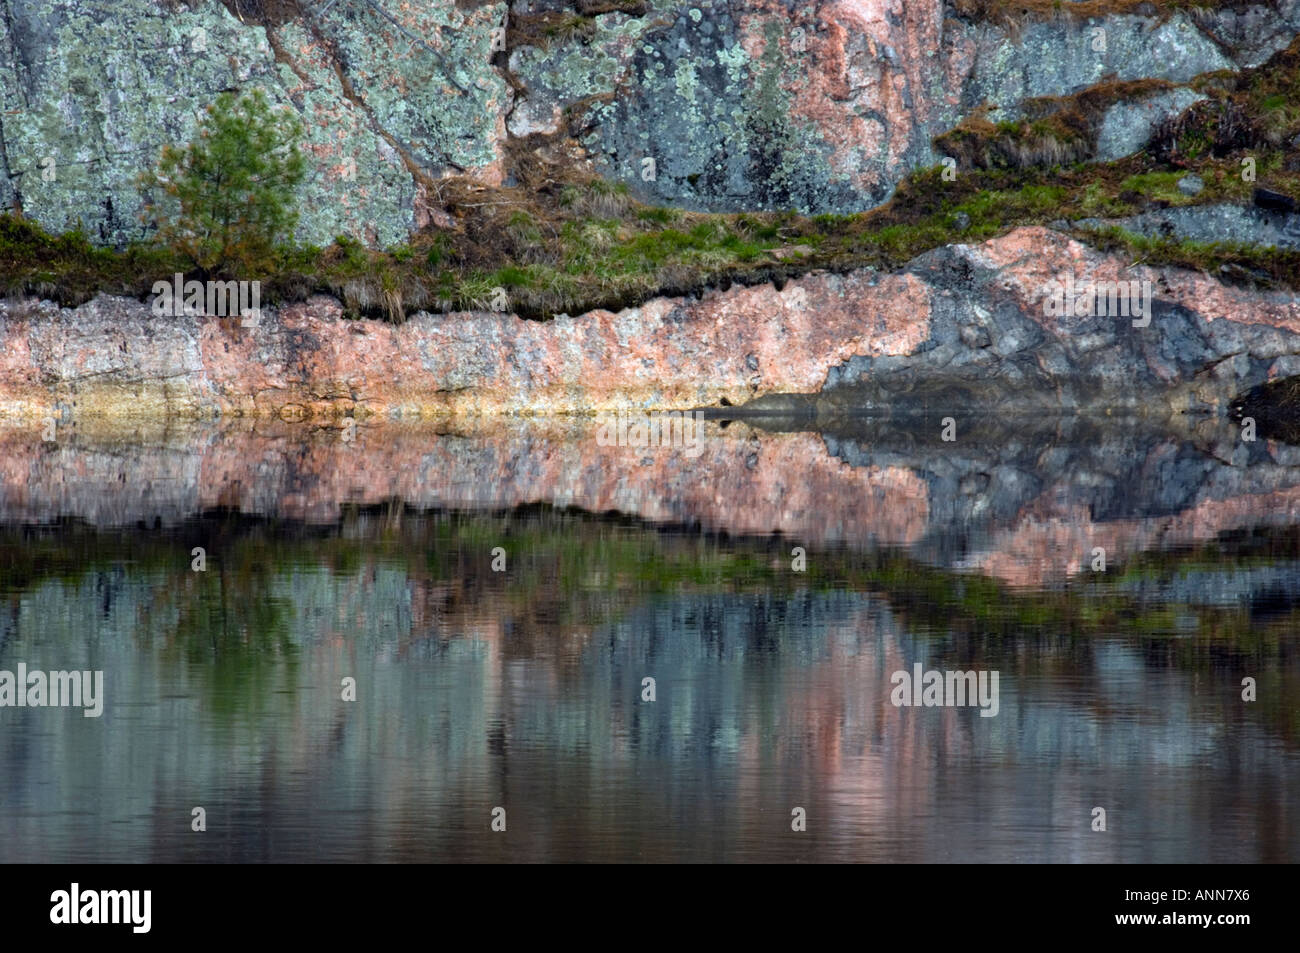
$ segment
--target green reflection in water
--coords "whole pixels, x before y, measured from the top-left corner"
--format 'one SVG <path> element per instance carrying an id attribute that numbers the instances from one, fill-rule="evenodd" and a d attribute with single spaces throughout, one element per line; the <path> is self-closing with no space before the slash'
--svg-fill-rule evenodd
<path id="1" fill-rule="evenodd" d="M 51 580 L 74 582 L 93 573 L 119 568 L 132 578 L 157 578 L 137 640 L 162 645 L 165 664 L 185 666 L 217 713 L 254 718 L 276 709 L 298 678 L 299 646 L 293 638 L 294 592 L 323 578 L 348 579 L 383 568 L 396 574 L 396 586 L 415 585 L 431 600 L 424 630 L 406 633 L 407 641 L 456 639 L 472 619 L 487 613 L 511 628 L 506 657 L 557 656 L 575 627 L 587 631 L 617 622 L 655 596 L 684 593 L 771 593 L 850 591 L 882 595 L 903 628 L 917 638 L 942 640 L 955 663 L 1021 651 L 1023 673 L 1044 672 L 1070 658 L 1074 645 L 1103 637 L 1130 639 L 1150 654 L 1191 673 L 1230 669 L 1254 672 L 1260 693 L 1251 713 L 1291 743 L 1300 735 L 1300 712 L 1285 702 L 1298 691 L 1293 666 L 1273 664 L 1286 652 L 1300 618 L 1300 606 L 1284 601 L 1261 608 L 1246 590 L 1237 601 L 1208 605 L 1179 596 L 1178 581 L 1200 574 L 1243 575 L 1300 561 L 1300 531 L 1292 530 L 1137 556 L 1103 574 L 1083 573 L 1068 584 L 1048 589 L 1017 589 L 987 576 L 926 566 L 898 550 L 810 550 L 806 573 L 790 572 L 790 542 L 779 538 L 730 538 L 539 506 L 497 513 L 419 513 L 394 503 L 378 507 L 346 508 L 337 523 L 323 526 L 266 521 L 229 513 L 212 514 L 173 529 L 96 530 L 78 525 L 0 530 L 0 591 L 13 605 L 20 594 Z M 492 572 L 492 548 L 506 548 L 509 572 Z M 207 572 L 189 568 L 194 545 L 207 550 Z M 1221 699 L 1223 718 L 1242 717 L 1233 699 Z M 327 622 L 345 635 L 362 627 L 334 618 Z"/>

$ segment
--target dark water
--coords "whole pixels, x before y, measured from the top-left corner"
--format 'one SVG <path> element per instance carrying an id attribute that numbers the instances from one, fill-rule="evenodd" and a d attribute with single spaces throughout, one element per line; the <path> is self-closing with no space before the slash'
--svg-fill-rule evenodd
<path id="1" fill-rule="evenodd" d="M 833 433 L 711 425 L 703 454 L 599 447 L 583 423 L 537 422 L 458 433 L 380 427 L 351 434 L 291 427 L 77 438 L 57 446 L 15 435 L 5 445 L 0 531 L 0 669 L 103 670 L 104 715 L 86 719 L 79 709 L 0 707 L 0 861 L 851 860 L 855 861 L 1280 862 L 1300 858 L 1300 454 L 1284 445 L 1233 446 L 1222 432 L 1169 434 L 1127 424 L 1023 424 L 952 447 L 919 430 L 843 426 Z M 998 710 L 892 705 L 891 673 L 924 668 L 999 672 Z M 206 832 L 190 829 L 195 806 L 206 809 Z M 506 831 L 491 830 L 493 808 L 505 808 Z M 1106 550 L 1106 571 L 1091 571 L 1096 546 Z M 1106 809 L 1106 831 L 1093 831 L 1093 808 Z M 805 809 L 807 830 L 792 831 L 793 809 Z M 1257 700 L 1242 701 L 1245 677 L 1255 679 Z M 793 547 L 806 551 L 806 570 L 793 571 Z M 655 701 L 642 700 L 644 678 L 655 678 Z M 194 547 L 205 550 L 206 570 L 192 570 Z M 342 699 L 344 678 L 355 679 L 356 701 Z"/>

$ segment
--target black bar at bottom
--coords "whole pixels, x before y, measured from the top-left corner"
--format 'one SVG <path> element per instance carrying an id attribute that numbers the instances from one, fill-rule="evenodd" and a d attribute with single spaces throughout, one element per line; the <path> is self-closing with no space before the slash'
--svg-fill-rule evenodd
<path id="1" fill-rule="evenodd" d="M 624 922 L 628 942 L 685 929 L 688 922 L 723 931 L 731 939 L 750 932 L 825 935 L 835 920 L 867 939 L 1073 938 L 1099 935 L 1185 941 L 1199 937 L 1219 944 L 1289 932 L 1292 872 L 1288 867 L 1092 866 L 764 866 L 727 869 L 628 867 L 612 870 L 427 866 L 36 866 L 8 866 L 1 904 L 6 938 L 118 942 L 255 940 L 338 943 L 354 938 L 372 942 L 382 934 L 415 935 L 441 923 L 486 929 L 495 940 L 515 930 L 538 939 L 565 924 L 564 933 L 614 919 Z M 78 923 L 72 923 L 74 883 Z M 119 921 L 88 924 L 87 919 Z"/>

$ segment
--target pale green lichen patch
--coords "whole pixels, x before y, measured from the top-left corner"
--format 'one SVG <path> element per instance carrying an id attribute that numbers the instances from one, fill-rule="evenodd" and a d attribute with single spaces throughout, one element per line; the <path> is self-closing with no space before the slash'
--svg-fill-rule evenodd
<path id="1" fill-rule="evenodd" d="M 407 5 L 390 14 L 396 24 L 365 6 L 353 9 L 337 3 L 319 22 L 319 32 L 338 48 L 338 62 L 359 104 L 421 164 L 434 173 L 488 167 L 499 160 L 495 131 L 506 100 L 506 84 L 491 65 L 493 29 L 504 23 L 506 3 L 491 3 L 463 12 L 450 5 Z"/>
<path id="2" fill-rule="evenodd" d="M 527 77 L 526 91 L 514 104 L 510 127 L 516 135 L 555 131 L 556 116 L 565 106 L 597 96 L 610 95 L 627 79 L 637 42 L 647 26 L 642 19 L 619 13 L 612 13 L 586 20 L 587 27 L 577 42 L 557 40 L 546 45 L 520 45 L 510 52 L 509 67 L 516 76 Z"/>
<path id="3" fill-rule="evenodd" d="M 111 244 L 142 236 L 135 178 L 142 168 L 154 163 L 164 143 L 188 140 L 198 116 L 219 90 L 250 83 L 274 82 L 274 65 L 264 35 L 241 25 L 220 5 L 172 13 L 144 0 L 123 0 L 112 5 L 81 0 L 58 4 L 19 4 L 0 23 L 0 48 L 14 53 L 0 57 L 0 86 L 3 90 L 4 151 L 14 194 L 26 213 L 57 231 L 81 225 L 98 240 Z"/>
<path id="4" fill-rule="evenodd" d="M 412 210 L 416 187 L 398 152 L 377 132 L 371 119 L 342 94 L 334 68 L 302 24 L 290 23 L 273 30 L 286 61 L 279 66 L 282 94 L 303 119 L 304 139 L 300 147 L 311 163 L 313 172 L 304 189 L 304 207 L 313 209 L 308 222 L 300 227 L 300 240 L 317 245 L 327 244 L 338 234 L 352 235 L 372 243 L 392 245 L 403 241 L 415 225 Z M 319 201 L 324 207 L 306 204 Z"/>
<path id="5" fill-rule="evenodd" d="M 701 16 L 679 9 L 661 16 L 635 50 L 627 82 L 610 100 L 593 106 L 589 112 L 597 127 L 583 140 L 600 172 L 650 201 L 667 202 L 701 210 L 861 207 L 862 199 L 828 163 L 830 150 L 817 127 L 797 115 L 788 92 L 799 66 L 787 59 L 784 29 L 774 17 L 736 21 L 725 3 L 712 2 L 693 7 Z M 763 51 L 756 60 L 746 49 L 749 43 Z M 746 37 L 745 29 L 759 29 L 757 37 Z"/>

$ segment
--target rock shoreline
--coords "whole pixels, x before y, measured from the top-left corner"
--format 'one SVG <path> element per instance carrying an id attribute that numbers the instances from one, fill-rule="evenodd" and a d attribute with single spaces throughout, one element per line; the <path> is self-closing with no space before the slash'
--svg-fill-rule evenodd
<path id="1" fill-rule="evenodd" d="M 715 290 L 698 298 L 659 298 L 617 313 L 600 310 L 541 323 L 489 312 L 417 314 L 403 324 L 343 319 L 341 304 L 325 296 L 265 311 L 258 327 L 242 327 L 239 318 L 156 318 L 147 302 L 103 296 L 73 310 L 30 300 L 0 304 L 0 419 L 24 425 L 46 420 L 239 417 L 301 419 L 442 417 L 597 413 L 627 406 L 662 409 L 747 406 L 751 409 L 830 414 L 917 410 L 938 414 L 982 411 L 1226 415 L 1235 397 L 1267 382 L 1300 374 L 1300 294 L 1230 287 L 1200 272 L 1137 265 L 1120 255 L 1103 253 L 1048 228 L 1022 227 L 978 245 L 944 245 L 891 274 L 865 268 L 842 275 L 814 272 L 784 284 Z M 1066 283 L 1138 282 L 1151 287 L 1153 307 L 1149 325 L 1106 314 L 1050 316 L 1042 305 L 1047 289 Z"/>

